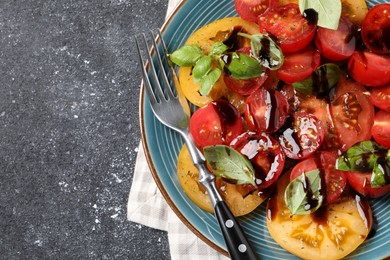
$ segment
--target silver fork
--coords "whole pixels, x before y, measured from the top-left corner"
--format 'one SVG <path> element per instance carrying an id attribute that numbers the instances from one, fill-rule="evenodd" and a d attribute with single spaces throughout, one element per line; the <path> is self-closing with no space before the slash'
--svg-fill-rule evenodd
<path id="1" fill-rule="evenodd" d="M 225 241 L 229 254 L 232 259 L 257 259 L 256 254 L 245 235 L 241 227 L 223 200 L 216 187 L 215 182 L 215 176 L 208 171 L 205 164 L 205 159 L 203 155 L 194 144 L 192 137 L 189 132 L 189 116 L 185 112 L 178 96 L 172 89 L 169 78 L 175 83 L 177 83 L 177 79 L 173 69 L 167 57 L 167 48 L 160 31 L 157 32 L 158 37 L 151 31 L 150 36 L 153 48 L 150 48 L 147 37 L 143 34 L 135 38 L 142 70 L 143 80 L 147 95 L 150 101 L 152 111 L 161 123 L 181 134 L 187 146 L 192 159 L 199 172 L 199 181 L 205 188 L 208 194 Z"/>

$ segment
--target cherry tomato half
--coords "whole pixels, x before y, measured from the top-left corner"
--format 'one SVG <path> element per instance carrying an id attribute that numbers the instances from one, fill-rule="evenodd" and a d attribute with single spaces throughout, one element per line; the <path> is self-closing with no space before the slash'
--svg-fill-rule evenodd
<path id="1" fill-rule="evenodd" d="M 237 109 L 227 101 L 223 100 L 218 100 L 211 102 L 206 106 L 195 111 L 190 120 L 190 132 L 196 145 L 200 148 L 210 145 L 227 144 L 242 132 L 243 126 L 243 121 Z"/>
<path id="2" fill-rule="evenodd" d="M 390 193 L 390 184 L 377 188 L 373 188 L 370 183 L 372 174 L 370 173 L 351 172 L 347 172 L 347 175 L 348 181 L 350 185 L 356 192 L 369 198 L 378 198 Z"/>
<path id="3" fill-rule="evenodd" d="M 264 131 L 265 132 L 272 133 L 276 131 L 282 127 L 286 120 L 288 113 L 289 108 L 287 99 L 279 91 L 273 90 L 268 90 L 261 88 L 254 92 L 247 98 L 244 109 L 244 113 L 246 121 L 250 129 L 255 130 L 260 132 Z"/>
<path id="4" fill-rule="evenodd" d="M 384 56 L 366 51 L 360 52 L 355 51 L 350 58 L 348 63 L 348 67 L 349 73 L 353 79 L 362 84 L 368 86 L 375 87 L 382 86 L 390 82 L 390 56 Z"/>
<path id="5" fill-rule="evenodd" d="M 341 151 L 345 151 L 357 142 L 363 141 L 371 139 L 371 130 L 374 120 L 374 107 L 369 98 L 365 93 L 367 93 L 366 89 L 358 83 L 347 79 L 344 77 L 339 82 L 336 88 L 335 94 L 331 98 L 330 113 L 334 125 L 335 137 L 338 142 L 337 146 Z"/>
<path id="6" fill-rule="evenodd" d="M 320 53 L 310 45 L 302 50 L 293 53 L 289 53 L 284 56 L 284 62 L 281 68 L 277 71 L 280 79 L 289 84 L 299 81 L 303 80 L 312 74 L 315 69 L 320 65 L 321 58 Z"/>
<path id="7" fill-rule="evenodd" d="M 307 159 L 302 161 L 295 166 L 292 171 L 290 175 L 290 179 L 291 181 L 300 175 L 304 173 L 312 170 L 319 169 L 323 174 L 325 182 L 325 201 L 327 205 L 335 201 L 339 198 L 346 186 L 347 180 L 346 172 L 335 169 L 335 164 L 338 158 L 337 156 L 330 152 L 322 151 L 315 154 Z"/>
<path id="8" fill-rule="evenodd" d="M 305 48 L 311 41 L 314 37 L 316 30 L 316 25 L 310 23 L 301 15 L 298 4 L 292 3 L 272 9 L 274 10 L 269 9 L 259 17 L 258 23 L 260 28 L 260 32 L 264 33 L 267 32 L 276 37 L 280 47 L 285 53 L 298 51 Z"/>
<path id="9" fill-rule="evenodd" d="M 363 41 L 367 48 L 376 53 L 383 54 L 390 54 L 390 3 L 383 3 L 383 4 L 379 4 L 370 9 L 367 14 L 363 21 L 362 26 L 361 33 Z"/>
<path id="10" fill-rule="evenodd" d="M 390 110 L 390 85 L 386 85 L 388 86 L 372 88 L 370 90 L 370 99 L 374 105 L 375 106 L 381 109 L 386 110 Z"/>
<path id="11" fill-rule="evenodd" d="M 291 122 L 286 123 L 286 127 L 281 130 L 281 134 L 279 136 L 279 142 L 286 156 L 292 159 L 303 159 L 308 157 L 312 154 L 319 149 L 324 139 L 325 132 L 322 123 L 314 115 L 303 112 L 298 112 L 291 117 Z"/>
<path id="12" fill-rule="evenodd" d="M 379 144 L 388 148 L 390 148 L 390 112 L 381 110 L 382 111 L 379 111 L 375 114 L 374 123 L 371 130 L 372 135 L 376 142 L 380 143 Z"/>
<path id="13" fill-rule="evenodd" d="M 325 28 L 320 27 L 317 32 L 315 39 L 316 46 L 322 55 L 326 58 L 333 61 L 337 61 L 344 60 L 351 56 L 355 49 L 355 44 L 356 40 L 352 33 L 352 29 L 353 25 L 351 21 L 344 17 L 340 17 L 339 24 L 337 30 L 333 30 Z"/>
<path id="14" fill-rule="evenodd" d="M 236 0 L 235 3 L 235 7 L 237 12 L 242 19 L 252 22 L 257 22 L 258 20 L 258 16 L 265 12 L 268 8 L 274 9 L 278 4 L 278 0 Z"/>
<path id="15" fill-rule="evenodd" d="M 249 159 L 255 169 L 255 174 L 257 187 L 259 190 L 263 190 L 276 182 L 283 170 L 285 162 L 285 156 L 280 146 L 276 140 L 269 135 L 263 132 L 259 133 L 248 131 L 239 136 L 230 143 L 231 146 Z"/>

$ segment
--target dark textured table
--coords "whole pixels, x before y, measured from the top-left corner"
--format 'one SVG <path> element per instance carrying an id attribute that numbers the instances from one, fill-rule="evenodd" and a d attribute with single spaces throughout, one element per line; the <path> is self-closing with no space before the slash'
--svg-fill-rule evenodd
<path id="1" fill-rule="evenodd" d="M 138 100 L 140 76 L 134 45 L 134 34 L 162 25 L 167 6 L 168 0 L 137 1 L 133 0 L 73 0 L 69 1 L 53 0 L 0 0 L 0 7 L 0 209 L 0 259 L 170 259 L 166 233 L 126 221 L 126 207 L 140 135 L 138 120 Z"/>

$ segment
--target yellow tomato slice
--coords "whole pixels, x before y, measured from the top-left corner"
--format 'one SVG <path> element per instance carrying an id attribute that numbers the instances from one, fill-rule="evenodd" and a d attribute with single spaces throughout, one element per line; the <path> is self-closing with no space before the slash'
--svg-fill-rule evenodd
<path id="1" fill-rule="evenodd" d="M 196 168 L 192 163 L 187 147 L 184 145 L 179 153 L 178 160 L 177 170 L 179 181 L 183 189 L 190 199 L 198 206 L 204 210 L 213 213 L 213 209 L 206 191 L 198 181 L 199 174 Z M 248 192 L 246 189 L 239 185 L 230 184 L 218 179 L 216 182 L 219 191 L 229 208 L 235 216 L 241 216 L 250 213 L 260 205 L 269 195 L 265 192 L 259 195 L 258 191 Z"/>
<path id="2" fill-rule="evenodd" d="M 238 17 L 228 17 L 213 22 L 202 27 L 192 34 L 190 38 L 187 40 L 186 45 L 190 45 L 192 44 L 197 45 L 207 54 L 211 51 L 212 45 L 216 42 L 225 40 L 228 35 L 236 28 L 242 28 L 245 33 L 252 34 L 260 33 L 257 23 L 248 22 Z M 227 89 L 222 76 L 215 84 L 209 96 L 203 96 L 199 93 L 200 83 L 195 83 L 192 77 L 192 68 L 188 67 L 181 67 L 179 71 L 179 80 L 184 94 L 188 100 L 196 106 L 201 107 L 216 99 L 230 95 L 230 91 Z"/>
<path id="3" fill-rule="evenodd" d="M 284 191 L 289 182 L 289 175 L 287 172 L 278 182 L 275 193 L 271 196 L 267 205 L 267 226 L 271 236 L 278 244 L 291 253 L 304 259 L 340 259 L 347 255 L 357 248 L 365 239 L 369 233 L 372 223 L 372 212 L 367 200 L 365 198 L 355 195 L 346 196 L 342 198 L 337 202 L 321 208 L 311 215 L 292 216 L 284 201 Z"/>

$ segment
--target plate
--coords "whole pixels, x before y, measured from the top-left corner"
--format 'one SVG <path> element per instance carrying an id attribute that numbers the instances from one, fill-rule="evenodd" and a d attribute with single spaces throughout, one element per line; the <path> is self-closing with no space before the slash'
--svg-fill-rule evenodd
<path id="1" fill-rule="evenodd" d="M 150 169 L 158 186 L 169 205 L 183 222 L 199 237 L 215 249 L 227 255 L 226 248 L 217 222 L 213 215 L 200 209 L 189 199 L 180 186 L 176 173 L 177 156 L 184 142 L 178 134 L 162 125 L 154 116 L 151 110 L 149 102 L 143 91 L 142 86 L 140 97 L 140 121 L 143 144 Z M 220 18 L 237 15 L 235 11 L 233 0 L 189 0 L 181 2 L 162 28 L 163 36 L 169 50 L 173 51 L 183 45 L 191 34 L 200 27 Z M 378 228 L 374 236 L 363 243 L 360 247 L 347 257 L 347 259 L 380 259 L 390 256 L 390 193 L 379 200 L 371 201 L 375 224 Z M 299 259 L 283 249 L 273 240 L 268 232 L 265 219 L 265 202 L 251 214 L 237 218 L 255 249 L 262 259 Z M 369 6 L 383 2 L 370 0 Z"/>

